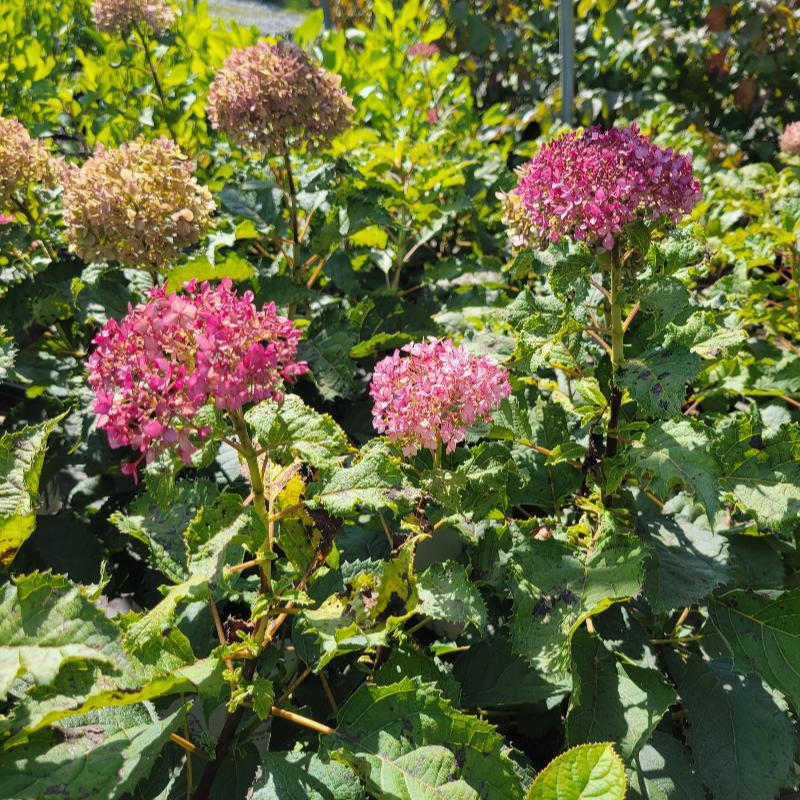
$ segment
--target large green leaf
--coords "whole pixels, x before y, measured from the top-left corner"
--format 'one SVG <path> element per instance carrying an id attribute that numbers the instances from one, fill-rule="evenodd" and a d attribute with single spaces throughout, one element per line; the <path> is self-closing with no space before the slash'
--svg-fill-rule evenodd
<path id="1" fill-rule="evenodd" d="M 44 459 L 48 437 L 65 415 L 57 418 L 26 427 L 16 432 L 3 434 L 0 438 L 0 567 L 4 567 L 11 563 L 20 547 L 34 531 L 38 496 L 39 479 Z"/>
<path id="2" fill-rule="evenodd" d="M 267 455 L 272 461 L 291 461 L 295 456 L 315 467 L 330 467 L 341 463 L 348 448 L 347 437 L 339 426 L 329 415 L 320 413 L 307 406 L 297 395 L 286 395 L 280 405 L 270 401 L 264 401 L 249 411 L 246 416 L 247 421 L 252 427 L 258 444 L 267 449 Z"/>
<path id="3" fill-rule="evenodd" d="M 570 638 L 587 617 L 600 613 L 615 603 L 628 599 L 640 590 L 644 565 L 644 552 L 636 540 L 621 540 L 597 549 L 588 556 L 559 541 L 552 539 L 544 541 L 529 540 L 515 550 L 509 565 L 511 591 L 514 599 L 514 608 L 510 623 L 514 652 L 526 659 L 533 667 L 545 674 L 564 672 L 568 667 Z"/>
<path id="4" fill-rule="evenodd" d="M 17 350 L 13 339 L 8 335 L 5 327 L 0 324 L 0 382 L 7 379 L 13 368 L 14 363 Z"/>
<path id="5" fill-rule="evenodd" d="M 79 588 L 63 577 L 37 573 L 20 577 L 4 586 L 0 595 L 0 699 L 4 699 L 14 680 L 25 675 L 40 688 L 53 683 L 62 667 L 69 663 L 92 665 L 109 674 L 120 674 L 128 670 L 128 661 L 122 649 L 118 630 L 102 611 L 92 604 Z"/>
<path id="6" fill-rule="evenodd" d="M 720 468 L 712 452 L 712 431 L 698 421 L 683 418 L 676 420 L 659 421 L 649 426 L 640 438 L 624 449 L 621 455 L 630 471 L 654 494 L 662 500 L 668 499 L 675 487 L 683 488 L 695 494 L 703 505 L 710 519 L 714 518 L 718 507 Z"/>
<path id="7" fill-rule="evenodd" d="M 796 749 L 796 741 L 792 724 L 782 700 L 769 692 L 755 675 L 742 676 L 734 672 L 727 661 L 718 660 L 707 662 L 693 655 L 679 686 L 679 692 L 685 705 L 689 724 L 687 742 L 692 752 L 697 775 L 711 791 L 713 796 L 727 800 L 772 800 L 787 780 Z"/>
<path id="8" fill-rule="evenodd" d="M 510 800 L 522 797 L 522 788 L 511 761 L 504 751 L 502 741 L 491 725 L 454 709 L 431 684 L 421 684 L 412 678 L 386 686 L 362 684 L 341 709 L 336 733 L 323 741 L 324 745 L 353 767 L 366 781 L 368 789 L 376 796 L 404 800 Z"/>
<path id="9" fill-rule="evenodd" d="M 268 752 L 261 757 L 261 770 L 248 797 L 252 800 L 359 800 L 364 797 L 364 791 L 355 773 L 347 766 L 337 761 L 322 758 L 315 754 L 296 752 Z"/>
<path id="10" fill-rule="evenodd" d="M 595 744 L 585 744 L 574 747 L 556 758 L 543 770 L 538 774 L 527 795 L 525 800 L 624 800 L 626 792 L 626 783 L 624 765 L 609 741 Z"/>
<path id="11" fill-rule="evenodd" d="M 398 510 L 402 506 L 408 507 L 415 497 L 414 491 L 408 487 L 398 458 L 393 455 L 385 443 L 379 442 L 365 449 L 360 460 L 348 467 L 328 470 L 320 481 L 309 486 L 307 496 L 312 497 L 314 504 L 321 506 L 333 515 L 346 516 L 360 509 L 380 511 L 386 509 Z"/>
<path id="12" fill-rule="evenodd" d="M 721 486 L 731 500 L 765 526 L 787 532 L 796 528 L 800 515 L 800 428 L 795 424 L 784 424 L 779 429 L 766 432 L 752 417 L 740 416 L 724 430 L 716 447 L 716 456 L 722 467 Z"/>
<path id="13" fill-rule="evenodd" d="M 759 593 L 735 590 L 712 599 L 709 605 L 709 614 L 711 621 L 728 646 L 737 668 L 744 672 L 755 672 L 770 686 L 781 691 L 792 703 L 796 710 L 800 710 L 800 588 L 784 592 Z"/>
<path id="14" fill-rule="evenodd" d="M 418 595 L 419 599 L 418 612 L 428 615 L 437 620 L 443 620 L 456 625 L 473 625 L 478 631 L 482 631 L 486 624 L 487 610 L 479 591 L 469 580 L 464 566 L 448 561 L 433 564 L 418 577 Z"/>
<path id="15" fill-rule="evenodd" d="M 624 760 L 629 761 L 641 748 L 677 697 L 673 688 L 667 684 L 658 670 L 637 666 L 614 654 L 599 637 L 591 636 L 582 627 L 572 638 L 572 667 L 573 689 L 566 721 L 566 742 L 571 745 L 589 742 L 613 740 Z"/>
<path id="16" fill-rule="evenodd" d="M 44 737 L 0 754 L 0 783 L 4 797 L 20 800 L 40 800 L 44 798 L 62 798 L 66 800 L 115 800 L 129 793 L 149 771 L 185 715 L 185 708 L 181 708 L 162 719 L 153 715 L 152 720 L 139 724 L 83 724 L 71 727 L 67 718 L 58 730 L 61 742 L 55 743 Z"/>
<path id="17" fill-rule="evenodd" d="M 628 391 L 646 415 L 658 418 L 667 418 L 678 416 L 686 394 L 686 385 L 694 379 L 700 368 L 701 362 L 698 356 L 679 344 L 666 348 L 656 347 L 635 358 L 627 359 L 618 374 L 619 384 Z"/>
<path id="18" fill-rule="evenodd" d="M 680 742 L 671 736 L 656 730 L 650 739 L 638 753 L 629 772 L 630 796 L 636 800 L 706 800 L 706 794 L 701 782 L 693 771 L 689 754 Z"/>

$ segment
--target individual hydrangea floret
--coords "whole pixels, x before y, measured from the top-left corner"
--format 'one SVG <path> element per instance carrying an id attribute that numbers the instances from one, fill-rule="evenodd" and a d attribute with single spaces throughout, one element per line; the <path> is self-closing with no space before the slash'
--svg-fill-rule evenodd
<path id="1" fill-rule="evenodd" d="M 125 35 L 134 29 L 147 25 L 156 35 L 169 28 L 175 20 L 175 11 L 166 0 L 95 0 L 91 8 L 94 21 L 97 28 L 102 32 L 113 34 Z"/>
<path id="2" fill-rule="evenodd" d="M 15 211 L 16 192 L 25 192 L 30 183 L 37 183 L 47 186 L 54 186 L 63 167 L 63 160 L 53 157 L 45 143 L 31 137 L 27 129 L 15 118 L 0 117 L 0 211 Z"/>
<path id="3" fill-rule="evenodd" d="M 232 51 L 210 86 L 208 112 L 213 128 L 222 131 L 234 142 L 264 153 L 283 154 L 292 149 L 304 149 L 311 152 L 326 148 L 334 138 L 349 126 L 353 107 L 349 98 L 342 88 L 340 77 L 321 68 L 304 52 L 291 43 L 281 40 L 274 45 L 262 40 L 252 47 Z"/>
<path id="4" fill-rule="evenodd" d="M 565 238 L 584 242 L 590 247 L 610 250 L 626 225 L 636 219 L 654 221 L 664 216 L 675 222 L 692 209 L 700 198 L 700 184 L 693 176 L 691 158 L 654 145 L 634 126 L 604 131 L 597 126 L 582 133 L 572 132 L 564 134 L 544 145 L 536 156 L 519 170 L 519 183 L 514 192 L 520 199 L 528 218 L 529 228 L 525 233 L 528 245 L 544 248 Z M 517 218 L 515 232 L 521 231 Z"/>
<path id="5" fill-rule="evenodd" d="M 141 137 L 114 150 L 99 145 L 95 154 L 80 167 L 72 166 L 65 172 L 63 200 L 66 231 L 71 250 L 86 261 L 117 261 L 128 267 L 157 268 L 175 259 L 183 248 L 193 245 L 204 235 L 215 207 L 210 193 L 206 187 L 199 185 L 193 174 L 194 165 L 171 139 L 160 138 L 148 143 Z"/>
<path id="6" fill-rule="evenodd" d="M 98 427 L 106 431 L 111 448 L 129 446 L 142 453 L 135 462 L 124 466 L 124 471 L 133 475 L 143 458 L 149 462 L 164 450 L 175 449 L 185 463 L 189 463 L 196 439 L 206 437 L 211 431 L 194 420 L 201 407 L 211 404 L 224 411 L 238 411 L 244 404 L 269 399 L 281 401 L 283 381 L 291 381 L 307 371 L 306 363 L 294 360 L 301 331 L 289 320 L 278 315 L 273 303 L 258 309 L 249 290 L 238 297 L 228 278 L 214 288 L 207 282 L 199 286 L 193 280 L 185 285 L 185 293 L 167 293 L 164 287 L 153 288 L 148 302 L 131 308 L 121 321 L 109 320 L 93 341 L 95 349 L 88 359 L 89 383 L 96 396 L 93 405 Z"/>
<path id="7" fill-rule="evenodd" d="M 800 120 L 786 126 L 779 138 L 779 146 L 782 153 L 789 155 L 800 154 Z"/>
<path id="8" fill-rule="evenodd" d="M 369 391 L 374 401 L 373 424 L 378 433 L 386 433 L 389 440 L 401 444 L 405 455 L 415 454 L 421 447 L 436 451 L 440 442 L 446 444 L 446 452 L 451 453 L 465 437 L 467 427 L 477 421 L 487 421 L 492 409 L 511 393 L 506 371 L 485 358 L 472 355 L 462 346 L 455 346 L 451 340 L 430 340 L 407 345 L 377 363 Z"/>

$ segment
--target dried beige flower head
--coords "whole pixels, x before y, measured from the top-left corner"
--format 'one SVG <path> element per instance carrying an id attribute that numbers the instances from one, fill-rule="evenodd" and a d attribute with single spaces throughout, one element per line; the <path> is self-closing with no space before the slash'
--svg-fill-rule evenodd
<path id="1" fill-rule="evenodd" d="M 0 117 L 0 211 L 14 210 L 14 199 L 17 192 L 25 192 L 31 183 L 37 183 L 52 187 L 57 182 L 59 173 L 63 167 L 63 161 L 59 158 L 54 158 L 44 142 L 31 137 L 27 129 L 15 118 Z"/>
<path id="2" fill-rule="evenodd" d="M 158 268 L 176 258 L 180 250 L 195 243 L 204 235 L 215 206 L 207 187 L 199 185 L 193 174 L 195 164 L 187 159 L 172 140 L 163 137 L 148 143 L 141 137 L 116 149 L 107 149 L 100 145 L 95 154 L 80 167 L 71 167 L 65 172 L 63 197 L 64 219 L 71 251 L 87 261 L 117 261 L 128 267 Z"/>
<path id="3" fill-rule="evenodd" d="M 304 52 L 289 42 L 280 41 L 273 45 L 263 40 L 251 47 L 233 51 L 210 86 L 208 112 L 213 127 L 225 133 L 232 141 L 260 152 L 283 154 L 292 149 L 304 149 L 309 152 L 326 148 L 333 138 L 349 127 L 353 107 L 350 99 L 341 87 L 340 77 L 321 68 Z"/>
<path id="4" fill-rule="evenodd" d="M 147 26 L 157 34 L 169 28 L 175 20 L 175 10 L 164 0 L 96 0 L 92 5 L 92 14 L 97 29 L 105 33 L 125 35 L 131 30 L 143 26 Z"/>

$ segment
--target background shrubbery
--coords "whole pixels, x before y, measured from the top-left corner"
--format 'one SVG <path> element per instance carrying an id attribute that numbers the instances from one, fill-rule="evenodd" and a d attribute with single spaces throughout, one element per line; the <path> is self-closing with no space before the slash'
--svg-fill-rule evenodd
<path id="1" fill-rule="evenodd" d="M 323 33 L 321 11 L 311 14 L 292 38 L 340 80 L 353 105 L 352 125 L 322 152 L 261 157 L 212 130 L 207 114 L 209 86 L 231 50 L 255 44 L 258 32 L 211 20 L 203 3 L 187 3 L 168 31 L 121 36 L 98 33 L 87 0 L 23 2 L 0 2 L 0 114 L 18 120 L 70 165 L 135 139 L 174 138 L 217 205 L 208 233 L 166 263 L 87 263 L 69 250 L 61 186 L 21 185 L 0 214 L 0 562 L 3 566 L 0 624 L 0 795 L 4 797 L 271 798 L 552 798 L 538 772 L 571 745 L 611 741 L 624 763 L 629 797 L 736 800 L 791 797 L 797 786 L 800 474 L 800 161 L 777 150 L 779 133 L 800 115 L 800 12 L 790 3 L 581 2 L 577 6 L 578 124 L 637 124 L 660 145 L 691 154 L 703 197 L 676 229 L 636 225 L 624 233 L 627 379 L 615 376 L 602 343 L 609 270 L 604 257 L 563 241 L 544 252 L 510 249 L 500 196 L 517 185 L 514 170 L 559 131 L 557 2 L 331 3 L 337 28 Z M 297 356 L 309 365 L 279 409 L 265 401 L 246 417 L 274 490 L 268 513 L 276 516 L 275 593 L 265 601 L 257 570 L 237 567 L 260 553 L 262 532 L 224 419 L 188 466 L 164 455 L 135 482 L 120 469 L 134 453 L 112 449 L 96 423 L 85 366 L 96 333 L 161 284 L 177 291 L 193 277 L 252 290 L 258 306 L 272 301 L 304 331 Z M 452 454 L 407 456 L 374 433 L 369 385 L 375 363 L 396 348 L 428 337 L 448 337 L 508 368 L 514 394 Z M 600 746 L 578 753 L 597 781 L 594 796 L 622 797 L 616 756 Z M 277 620 L 285 612 L 263 651 L 252 636 L 260 620 Z M 194 794 L 211 763 L 212 793 Z"/>

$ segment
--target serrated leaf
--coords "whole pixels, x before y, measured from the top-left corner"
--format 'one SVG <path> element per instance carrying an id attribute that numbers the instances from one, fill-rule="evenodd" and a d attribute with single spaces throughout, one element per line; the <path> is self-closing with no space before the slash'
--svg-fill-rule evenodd
<path id="1" fill-rule="evenodd" d="M 246 413 L 246 419 L 253 429 L 257 442 L 266 449 L 270 460 L 290 461 L 297 457 L 314 467 L 330 467 L 339 464 L 348 450 L 347 437 L 337 423 L 327 414 L 321 414 L 308 406 L 297 395 L 286 395 L 280 405 L 270 401 L 264 401 Z"/>
<path id="2" fill-rule="evenodd" d="M 39 687 L 47 687 L 53 683 L 62 667 L 67 664 L 95 665 L 107 674 L 124 673 L 128 668 L 128 662 L 119 640 L 119 632 L 111 621 L 77 587 L 62 576 L 34 573 L 17 579 L 3 587 L 0 597 L 0 699 L 4 700 L 13 681 L 18 677 L 26 676 Z"/>
<path id="3" fill-rule="evenodd" d="M 377 442 L 364 450 L 362 458 L 350 466 L 326 471 L 322 480 L 309 486 L 307 495 L 313 498 L 313 504 L 324 508 L 333 515 L 346 516 L 360 509 L 379 511 L 385 509 L 397 510 L 401 507 L 408 507 L 414 501 L 415 493 L 407 484 L 398 458 L 393 455 L 385 443 Z"/>
<path id="4" fill-rule="evenodd" d="M 13 367 L 17 350 L 13 338 L 7 335 L 6 328 L 0 324 L 0 382 L 7 379 Z"/>
<path id="5" fill-rule="evenodd" d="M 453 624 L 463 626 L 471 624 L 480 632 L 485 628 L 487 615 L 486 606 L 478 590 L 469 580 L 464 566 L 452 561 L 434 563 L 418 577 L 418 613 L 427 615 L 436 620 L 443 620 Z"/>
<path id="6" fill-rule="evenodd" d="M 627 390 L 645 414 L 658 418 L 668 418 L 679 415 L 686 393 L 686 386 L 696 377 L 701 365 L 700 357 L 679 345 L 674 345 L 668 348 L 657 347 L 649 350 L 637 357 L 626 359 L 623 366 L 618 372 L 619 384 Z"/>
<path id="7" fill-rule="evenodd" d="M 656 730 L 636 757 L 629 773 L 630 793 L 631 800 L 706 800 L 706 794 L 700 781 L 693 770 L 687 750 L 674 737 Z"/>
<path id="8" fill-rule="evenodd" d="M 510 622 L 514 652 L 522 657 L 543 674 L 563 673 L 567 670 L 570 638 L 587 617 L 600 613 L 614 604 L 628 599 L 640 590 L 644 563 L 644 553 L 639 543 L 633 540 L 610 545 L 596 551 L 588 557 L 557 540 L 551 539 L 544 541 L 528 541 L 513 552 L 509 568 L 514 607 Z"/>
<path id="9" fill-rule="evenodd" d="M 140 780 L 147 774 L 185 715 L 185 709 L 181 708 L 164 718 L 111 731 L 100 723 L 68 727 L 65 723 L 58 727 L 63 741 L 55 744 L 47 739 L 37 740 L 0 754 L 0 781 L 4 796 L 16 800 L 40 800 L 45 797 L 66 798 L 73 800 L 115 800 L 132 791 Z"/>
<path id="10" fill-rule="evenodd" d="M 707 360 L 714 360 L 731 355 L 747 338 L 747 334 L 744 328 L 731 329 L 717 324 L 715 317 L 711 312 L 695 312 L 683 326 L 670 325 L 664 340 L 664 346 L 668 347 L 674 343 L 687 347 L 692 352 Z"/>
<path id="11" fill-rule="evenodd" d="M 648 489 L 660 499 L 667 500 L 676 487 L 685 489 L 695 494 L 703 505 L 710 519 L 714 519 L 719 503 L 719 484 L 721 469 L 712 452 L 712 431 L 699 421 L 684 418 L 657 422 L 647 427 L 641 437 L 624 450 L 621 455 L 630 471 L 645 484 Z"/>
<path id="12" fill-rule="evenodd" d="M 686 741 L 692 752 L 697 775 L 711 791 L 713 796 L 730 800 L 772 800 L 785 783 L 792 765 L 796 746 L 793 725 L 780 698 L 769 693 L 756 675 L 742 676 L 733 671 L 727 661 L 717 660 L 706 662 L 694 655 L 689 659 L 685 675 L 679 685 L 679 692 L 685 706 L 689 724 Z"/>
<path id="13" fill-rule="evenodd" d="M 298 358 L 304 360 L 308 363 L 311 376 L 323 400 L 330 401 L 340 397 L 350 397 L 354 389 L 354 376 L 357 368 L 349 355 L 351 349 L 356 343 L 356 336 L 349 330 L 333 330 L 318 333 L 311 338 L 301 341 L 298 350 Z"/>
<path id="14" fill-rule="evenodd" d="M 341 709 L 336 733 L 325 739 L 323 743 L 364 777 L 369 791 L 378 796 L 406 800 L 513 800 L 522 796 L 522 788 L 508 756 L 504 753 L 502 740 L 489 724 L 454 709 L 431 684 L 421 684 L 410 677 L 388 686 L 361 685 Z"/>
<path id="15" fill-rule="evenodd" d="M 634 665 L 610 651 L 599 637 L 591 636 L 582 627 L 572 638 L 572 668 L 573 688 L 566 720 L 566 738 L 569 745 L 602 740 L 614 741 L 623 760 L 630 761 L 642 747 L 670 707 L 678 699 L 674 689 L 666 683 L 659 670 Z"/>
<path id="16" fill-rule="evenodd" d="M 725 583 L 729 579 L 728 544 L 726 538 L 713 532 L 707 520 L 703 517 L 693 520 L 683 515 L 671 515 L 669 504 L 662 513 L 642 518 L 643 531 L 650 546 L 651 556 L 647 564 L 644 583 L 644 593 L 653 611 L 660 613 L 687 606 L 704 601 L 716 587 Z"/>
<path id="17" fill-rule="evenodd" d="M 800 588 L 782 592 L 751 592 L 736 590 L 711 599 L 709 606 L 709 618 L 725 642 L 738 669 L 743 672 L 755 672 L 771 687 L 780 691 L 789 699 L 796 709 L 800 709 L 800 617 Z"/>
<path id="18" fill-rule="evenodd" d="M 65 415 L 63 414 L 55 419 L 26 427 L 16 432 L 3 434 L 0 438 L 0 569 L 11 563 L 20 547 L 34 531 L 38 496 L 39 479 L 44 459 L 48 437 Z"/>
<path id="19" fill-rule="evenodd" d="M 434 656 L 429 655 L 421 649 L 416 648 L 407 643 L 394 646 L 388 658 L 375 673 L 375 682 L 380 685 L 392 684 L 410 675 L 425 683 L 434 683 L 444 696 L 458 707 L 461 695 L 461 688 L 453 675 L 452 670 L 447 663 Z"/>
<path id="20" fill-rule="evenodd" d="M 716 456 L 722 467 L 721 486 L 731 500 L 765 526 L 781 531 L 792 531 L 800 518 L 800 428 L 793 424 L 782 425 L 778 430 L 764 431 L 752 417 L 740 416 L 724 430 L 715 448 Z"/>
<path id="21" fill-rule="evenodd" d="M 297 752 L 268 752 L 261 757 L 261 771 L 253 785 L 249 800 L 361 800 L 364 796 L 363 789 L 353 771 L 347 766 L 337 761 L 323 758 L 316 754 Z"/>
<path id="22" fill-rule="evenodd" d="M 525 661 L 513 654 L 511 644 L 506 638 L 497 638 L 474 645 L 455 662 L 454 673 L 462 688 L 462 702 L 464 706 L 481 708 L 525 705 L 537 703 L 552 697 L 564 696 L 572 688 L 569 676 L 543 674 L 531 669 Z"/>
<path id="23" fill-rule="evenodd" d="M 624 800 L 626 791 L 625 767 L 609 741 L 596 744 L 584 744 L 573 748 L 554 759 L 537 776 L 530 788 L 525 800 L 589 800 L 589 798 L 602 798 L 602 800 Z"/>

